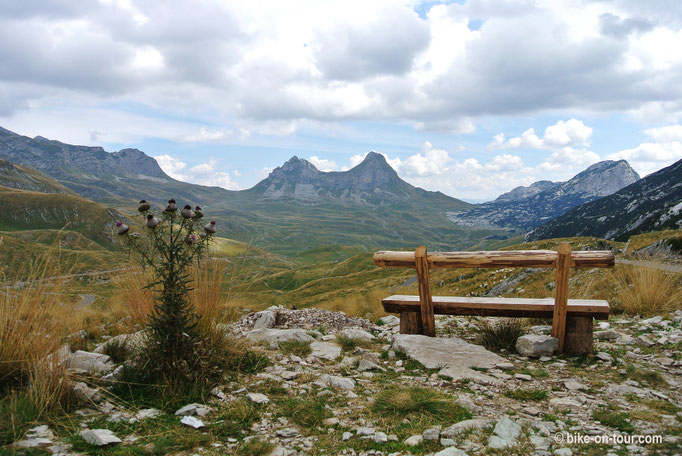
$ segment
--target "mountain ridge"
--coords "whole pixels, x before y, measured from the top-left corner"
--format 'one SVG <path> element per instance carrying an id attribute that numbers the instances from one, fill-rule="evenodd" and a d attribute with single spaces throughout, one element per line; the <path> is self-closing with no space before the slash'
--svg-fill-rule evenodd
<path id="1" fill-rule="evenodd" d="M 544 184 L 547 188 L 541 191 L 531 191 L 514 189 L 510 192 L 502 195 L 503 199 L 477 205 L 467 211 L 447 214 L 454 223 L 466 226 L 484 226 L 527 231 L 564 213 L 574 207 L 612 193 L 638 180 L 639 176 L 625 160 L 615 161 L 606 160 L 592 165 L 569 180 L 551 185 Z M 530 196 L 520 198 L 514 197 L 515 190 L 516 194 L 529 193 Z"/>
<path id="2" fill-rule="evenodd" d="M 576 207 L 556 218 L 535 228 L 526 235 L 527 240 L 537 240 L 558 237 L 586 235 L 622 241 L 627 239 L 632 235 L 647 231 L 671 228 L 682 228 L 682 159 L 677 162 L 650 175 L 610 195 Z"/>

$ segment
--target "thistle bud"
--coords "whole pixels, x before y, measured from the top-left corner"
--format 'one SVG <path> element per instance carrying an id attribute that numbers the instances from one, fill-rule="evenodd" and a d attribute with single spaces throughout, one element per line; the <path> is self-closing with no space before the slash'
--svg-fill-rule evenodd
<path id="1" fill-rule="evenodd" d="M 199 219 L 203 217 L 202 207 L 201 209 L 201 207 L 197 205 L 194 210 L 194 215 L 195 219 Z"/>
<path id="2" fill-rule="evenodd" d="M 119 221 L 117 223 L 116 221 L 117 233 L 119 235 L 125 235 L 129 230 L 129 226 L 126 225 Z"/>
<path id="3" fill-rule="evenodd" d="M 139 202 L 138 211 L 140 212 L 144 212 L 149 210 L 150 209 L 150 205 L 146 200 L 142 200 Z"/>
<path id="4" fill-rule="evenodd" d="M 191 206 L 189 205 L 185 205 L 183 209 L 181 211 L 181 215 L 185 218 L 191 218 L 194 216 L 194 212 L 191 210 Z"/>
<path id="5" fill-rule="evenodd" d="M 196 241 L 197 240 L 196 236 L 192 234 L 193 235 L 189 235 L 185 240 L 185 243 L 188 245 L 193 245 Z"/>
<path id="6" fill-rule="evenodd" d="M 211 221 L 211 222 L 204 226 L 204 228 L 207 234 L 215 234 L 216 232 L 216 223 L 215 221 Z"/>
<path id="7" fill-rule="evenodd" d="M 164 208 L 164 212 L 168 213 L 172 213 L 176 211 L 177 211 L 177 207 L 176 202 L 174 199 L 170 199 L 165 209 Z"/>
<path id="8" fill-rule="evenodd" d="M 155 228 L 160 222 L 160 220 L 152 214 L 147 214 L 146 226 L 150 228 Z"/>

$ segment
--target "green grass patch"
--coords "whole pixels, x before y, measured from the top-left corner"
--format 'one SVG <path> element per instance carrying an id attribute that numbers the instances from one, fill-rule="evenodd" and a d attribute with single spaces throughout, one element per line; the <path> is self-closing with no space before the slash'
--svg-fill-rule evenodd
<path id="1" fill-rule="evenodd" d="M 354 351 L 357 347 L 367 348 L 372 346 L 373 342 L 367 340 L 355 338 L 351 338 L 343 336 L 337 336 L 336 340 L 337 344 L 341 347 L 344 352 L 350 352 Z"/>
<path id="2" fill-rule="evenodd" d="M 541 401 L 547 399 L 547 392 L 543 390 L 539 389 L 528 390 L 520 389 L 513 390 L 509 390 L 504 393 L 507 397 L 521 401 Z"/>
<path id="3" fill-rule="evenodd" d="M 323 420 L 332 416 L 332 411 L 324 406 L 329 403 L 329 399 L 315 396 L 299 397 L 293 397 L 287 396 L 274 399 L 276 406 L 276 415 L 284 417 L 305 428 L 312 429 L 322 425 Z"/>
<path id="4" fill-rule="evenodd" d="M 525 368 L 521 369 L 515 370 L 511 372 L 512 374 L 517 373 L 528 375 L 534 378 L 545 378 L 549 376 L 548 372 L 544 369 L 540 368 L 541 369 L 536 369 Z"/>
<path id="5" fill-rule="evenodd" d="M 225 439 L 231 437 L 240 439 L 244 437 L 244 431 L 248 432 L 252 424 L 260 419 L 262 407 L 259 406 L 246 399 L 241 399 L 229 402 L 225 407 L 221 408 L 212 427 L 212 433 L 221 439 Z"/>
<path id="6" fill-rule="evenodd" d="M 20 394 L 13 392 L 6 396 L 0 400 L 0 446 L 10 444 L 23 436 L 29 428 L 33 426 L 40 413 L 34 402 L 25 394 Z"/>
<path id="7" fill-rule="evenodd" d="M 454 398 L 438 391 L 425 388 L 413 387 L 392 387 L 383 391 L 376 396 L 372 408 L 372 412 L 383 417 L 398 421 L 401 421 L 406 418 L 411 419 L 415 418 L 423 421 L 445 424 L 452 424 L 456 422 L 471 418 L 471 413 L 454 402 Z"/>
<path id="8" fill-rule="evenodd" d="M 631 365 L 626 368 L 627 373 L 626 376 L 630 379 L 637 381 L 641 383 L 647 383 L 652 386 L 662 386 L 666 383 L 663 377 L 660 373 L 656 371 L 638 368 Z"/>
<path id="9" fill-rule="evenodd" d="M 294 340 L 284 341 L 278 344 L 279 348 L 284 354 L 288 355 L 292 354 L 301 357 L 305 357 L 311 354 L 312 350 L 310 347 L 310 342 L 306 342 Z"/>
<path id="10" fill-rule="evenodd" d="M 608 409 L 594 411 L 592 415 L 594 419 L 605 425 L 623 432 L 629 433 L 634 431 L 634 427 L 630 422 L 628 413 L 617 411 L 612 408 Z"/>

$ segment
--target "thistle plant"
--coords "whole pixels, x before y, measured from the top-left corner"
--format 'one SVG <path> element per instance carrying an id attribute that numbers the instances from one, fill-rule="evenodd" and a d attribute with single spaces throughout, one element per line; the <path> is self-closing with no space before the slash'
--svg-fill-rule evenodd
<path id="1" fill-rule="evenodd" d="M 183 374 L 191 374 L 195 367 L 195 356 L 202 343 L 202 335 L 197 328 L 199 317 L 193 310 L 193 306 L 189 299 L 192 284 L 189 270 L 193 262 L 200 259 L 207 250 L 212 236 L 216 231 L 215 220 L 203 225 L 203 213 L 199 205 L 193 209 L 188 205 L 179 211 L 175 201 L 171 198 L 163 211 L 158 214 L 154 213 L 149 203 L 143 200 L 139 204 L 138 211 L 143 220 L 142 236 L 136 232 L 131 233 L 129 227 L 120 221 L 116 223 L 117 234 L 124 238 L 131 251 L 136 253 L 143 267 L 150 268 L 153 273 L 153 281 L 145 287 L 155 290 L 155 302 L 149 325 L 149 340 L 147 354 L 150 371 L 155 371 L 165 376 L 176 377 Z"/>

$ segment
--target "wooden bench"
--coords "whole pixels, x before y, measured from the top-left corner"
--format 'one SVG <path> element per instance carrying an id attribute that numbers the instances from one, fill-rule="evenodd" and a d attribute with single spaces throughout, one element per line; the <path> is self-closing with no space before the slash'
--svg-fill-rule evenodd
<path id="1" fill-rule="evenodd" d="M 416 268 L 419 296 L 405 295 L 389 296 L 381 301 L 386 312 L 400 314 L 400 333 L 435 335 L 435 314 L 543 318 L 552 318 L 552 335 L 559 340 L 559 352 L 578 354 L 592 353 L 593 344 L 593 319 L 606 320 L 609 314 L 609 303 L 603 300 L 568 299 L 568 278 L 570 268 L 614 267 L 614 254 L 609 251 L 581 251 L 571 252 L 570 244 L 561 244 L 557 250 L 459 252 L 436 252 L 428 254 L 423 246 L 418 247 L 415 252 L 393 251 L 379 251 L 374 254 L 374 264 L 381 267 Z M 429 280 L 429 270 L 439 268 L 504 268 L 508 267 L 556 268 L 556 280 L 555 298 L 511 298 L 431 296 Z"/>

